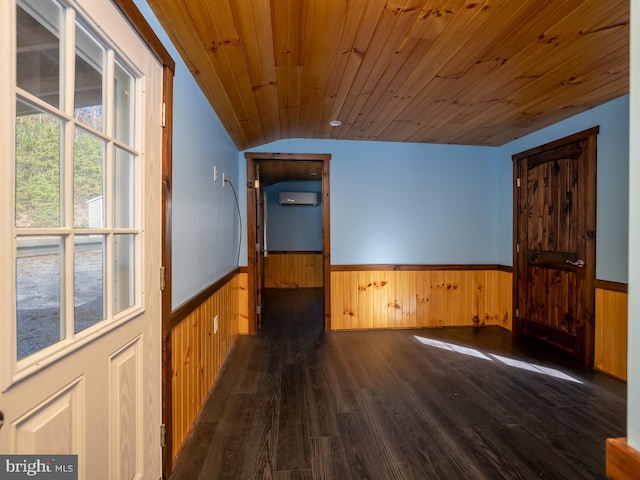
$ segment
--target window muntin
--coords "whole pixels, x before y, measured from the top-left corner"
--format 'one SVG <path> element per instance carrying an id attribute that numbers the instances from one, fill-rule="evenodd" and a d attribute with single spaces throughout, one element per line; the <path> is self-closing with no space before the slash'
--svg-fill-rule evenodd
<path id="1" fill-rule="evenodd" d="M 44 358 L 45 352 L 73 345 L 75 340 L 97 331 L 93 326 L 125 321 L 141 309 L 139 278 L 142 266 L 140 217 L 135 213 L 142 192 L 138 161 L 140 154 L 135 148 L 136 94 L 139 82 L 114 51 L 87 28 L 75 13 L 56 0 L 17 0 L 17 41 L 15 177 L 16 305 L 15 350 L 18 371 Z M 25 56 L 29 51 L 38 52 L 42 68 L 19 66 L 35 58 Z M 27 44 L 30 31 L 40 33 Z M 70 50 L 76 54 L 66 57 L 60 53 Z"/>

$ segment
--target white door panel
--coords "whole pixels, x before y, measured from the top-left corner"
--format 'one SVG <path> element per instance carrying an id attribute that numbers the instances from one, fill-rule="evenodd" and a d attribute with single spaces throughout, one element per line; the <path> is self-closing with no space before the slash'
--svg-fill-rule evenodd
<path id="1" fill-rule="evenodd" d="M 0 72 L 0 329 L 0 409 L 5 419 L 0 431 L 0 454 L 78 454 L 79 479 L 157 478 L 161 476 L 160 426 L 161 422 L 161 132 L 162 68 L 110 1 L 59 1 L 60 29 L 45 15 L 46 3 L 58 8 L 53 0 L 20 0 L 22 11 L 13 0 L 0 2 L 0 60 L 4 68 Z M 29 119 L 51 124 L 61 143 L 50 150 L 61 154 L 57 166 L 47 168 L 60 177 L 52 180 L 59 208 L 39 207 L 50 219 L 38 221 L 21 184 L 24 172 L 17 172 L 17 124 Z M 20 84 L 21 70 L 28 67 L 16 65 L 16 56 L 29 50 L 20 43 L 20 29 L 28 25 L 39 32 L 29 49 L 43 52 L 59 39 L 59 53 L 42 53 L 60 64 L 58 93 L 49 78 Z M 81 201 L 76 198 L 84 185 L 77 163 L 83 148 L 94 149 L 93 175 L 102 180 L 97 216 L 90 190 Z M 53 301 L 44 302 L 26 323 L 17 317 L 29 309 L 39 287 L 54 292 Z M 22 282 L 24 258 L 34 257 L 36 270 L 28 284 Z M 86 319 L 91 304 L 82 295 L 95 295 L 94 317 Z M 27 66 L 44 77 L 35 60 Z M 103 57 L 88 54 L 102 45 Z M 79 76 L 74 65 L 65 63 L 71 57 L 82 71 Z M 86 270 L 94 268 L 97 280 L 86 276 Z M 24 15 L 20 28 L 15 27 L 19 15 Z M 37 6 L 25 22 L 30 6 Z M 90 260 L 84 260 L 87 252 L 94 252 Z M 75 46 L 64 43 L 75 37 Z M 35 164 L 25 162 L 33 172 Z M 90 103 L 99 96 L 100 104 Z"/>

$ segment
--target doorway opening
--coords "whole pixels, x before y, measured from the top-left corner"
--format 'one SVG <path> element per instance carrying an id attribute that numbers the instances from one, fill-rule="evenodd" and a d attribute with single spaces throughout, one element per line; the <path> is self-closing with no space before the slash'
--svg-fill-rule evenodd
<path id="1" fill-rule="evenodd" d="M 330 287 L 329 166 L 330 154 L 247 153 L 247 201 L 249 334 L 254 334 L 262 328 L 265 293 L 266 289 L 322 289 L 324 329 L 330 330 Z"/>

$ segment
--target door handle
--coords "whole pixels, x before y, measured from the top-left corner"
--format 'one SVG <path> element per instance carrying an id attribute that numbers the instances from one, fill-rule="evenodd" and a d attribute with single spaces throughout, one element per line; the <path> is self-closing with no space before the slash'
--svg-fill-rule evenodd
<path id="1" fill-rule="evenodd" d="M 578 260 L 574 262 L 570 260 L 566 260 L 566 263 L 574 266 L 579 268 L 583 268 L 585 265 L 585 264 L 584 260 L 580 259 L 578 259 Z"/>

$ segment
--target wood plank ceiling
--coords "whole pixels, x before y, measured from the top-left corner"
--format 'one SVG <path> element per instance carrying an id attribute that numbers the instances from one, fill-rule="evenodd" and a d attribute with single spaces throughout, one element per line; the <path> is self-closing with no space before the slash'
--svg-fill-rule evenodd
<path id="1" fill-rule="evenodd" d="M 260 161 L 260 178 L 262 185 L 267 186 L 281 182 L 294 181 L 322 181 L 323 169 L 323 162 L 319 161 L 297 160 L 293 159 L 291 160 L 274 160 Z"/>
<path id="2" fill-rule="evenodd" d="M 239 149 L 246 149 L 283 138 L 319 138 L 484 145 L 499 145 L 628 93 L 629 61 L 629 0 L 176 0 L 147 0 Z M 343 122 L 341 127 L 328 126 L 331 119 Z"/>

